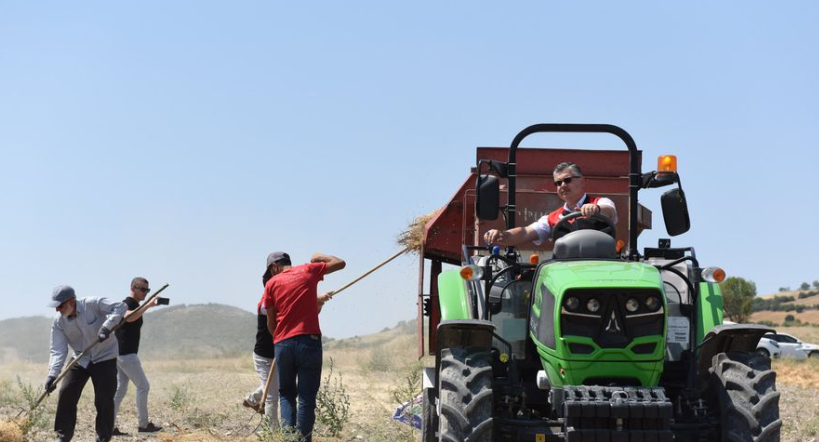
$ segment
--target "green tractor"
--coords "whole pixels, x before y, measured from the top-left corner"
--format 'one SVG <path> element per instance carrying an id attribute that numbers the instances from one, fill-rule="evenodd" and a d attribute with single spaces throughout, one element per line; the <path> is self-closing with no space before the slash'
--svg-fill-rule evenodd
<path id="1" fill-rule="evenodd" d="M 605 133 L 617 136 L 628 148 L 627 190 L 619 201 L 627 205 L 627 229 L 618 242 L 617 227 L 603 216 L 595 223 L 582 223 L 577 212 L 564 217 L 553 229 L 553 250 L 547 260 L 522 259 L 519 249 L 480 246 L 480 229 L 468 230 L 460 247 L 460 266 L 447 270 L 433 264 L 432 295 L 423 295 L 423 311 L 430 319 L 430 354 L 435 355 L 435 365 L 424 370 L 422 441 L 535 441 L 780 441 L 779 397 L 770 360 L 754 352 L 761 336 L 772 329 L 760 325 L 722 324 L 722 298 L 718 283 L 725 277 L 721 269 L 701 266 L 692 247 L 671 247 L 670 239 L 660 239 L 658 246 L 638 252 L 637 239 L 646 210 L 637 203 L 639 191 L 672 185 L 661 197 L 665 226 L 670 237 L 687 232 L 690 222 L 675 159 L 662 159 L 660 171 L 641 172 L 641 157 L 631 136 L 618 126 L 590 124 L 537 124 L 520 131 L 508 149 L 508 161 L 479 159 L 473 174 L 477 186 L 461 192 L 474 206 L 475 225 L 505 216 L 505 228 L 512 228 L 521 209 L 516 203 L 516 186 L 527 164 L 517 158 L 521 140 L 534 133 Z M 451 205 L 449 226 L 456 230 L 466 208 Z M 583 167 L 595 157 L 586 155 Z M 443 221 L 446 212 L 431 223 Z"/>

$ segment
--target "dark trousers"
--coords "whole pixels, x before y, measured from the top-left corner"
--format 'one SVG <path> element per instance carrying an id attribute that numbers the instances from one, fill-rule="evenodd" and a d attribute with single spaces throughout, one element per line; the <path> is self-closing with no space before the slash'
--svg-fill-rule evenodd
<path id="1" fill-rule="evenodd" d="M 90 377 L 94 386 L 95 398 L 95 407 L 97 412 L 95 428 L 98 442 L 106 442 L 111 439 L 114 423 L 114 397 L 117 387 L 117 371 L 116 358 L 109 360 L 89 364 L 87 368 L 83 368 L 78 364 L 71 368 L 61 383 L 57 408 L 54 427 L 55 432 L 66 442 L 70 441 L 73 437 L 77 418 L 77 405 L 85 385 Z"/>
<path id="2" fill-rule="evenodd" d="M 319 389 L 322 366 L 322 348 L 320 336 L 314 335 L 301 335 L 275 343 L 275 356 L 279 380 L 280 407 L 282 424 L 285 430 L 296 428 L 306 442 L 312 442 L 312 433 L 315 421 L 316 396 Z"/>

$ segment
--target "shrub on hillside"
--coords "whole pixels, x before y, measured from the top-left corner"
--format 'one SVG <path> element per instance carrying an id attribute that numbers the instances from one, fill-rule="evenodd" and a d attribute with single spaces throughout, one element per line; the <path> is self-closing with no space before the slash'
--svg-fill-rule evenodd
<path id="1" fill-rule="evenodd" d="M 787 303 L 794 301 L 797 299 L 792 296 L 782 296 L 765 299 L 757 297 L 754 297 L 751 302 L 751 312 L 768 311 L 793 311 L 797 308 L 795 306 Z"/>
<path id="2" fill-rule="evenodd" d="M 819 291 L 812 290 L 810 291 L 804 292 L 800 292 L 798 296 L 798 299 L 803 299 L 814 296 L 818 294 L 819 294 Z"/>

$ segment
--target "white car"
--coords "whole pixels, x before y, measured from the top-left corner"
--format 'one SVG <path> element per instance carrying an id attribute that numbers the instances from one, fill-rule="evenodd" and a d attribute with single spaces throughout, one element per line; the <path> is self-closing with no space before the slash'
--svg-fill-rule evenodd
<path id="1" fill-rule="evenodd" d="M 791 335 L 784 333 L 779 333 L 773 334 L 769 333 L 762 337 L 757 347 L 757 352 L 768 357 L 773 357 L 792 358 L 802 360 L 811 357 L 819 357 L 819 345 L 806 343 Z"/>

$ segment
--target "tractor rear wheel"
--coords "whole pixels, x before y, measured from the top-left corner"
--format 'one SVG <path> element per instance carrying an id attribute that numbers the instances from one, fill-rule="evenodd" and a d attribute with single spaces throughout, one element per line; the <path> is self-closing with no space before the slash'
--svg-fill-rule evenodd
<path id="1" fill-rule="evenodd" d="M 493 410 L 492 373 L 489 350 L 481 347 L 451 347 L 441 351 L 439 382 L 439 436 L 441 442 L 492 442 Z"/>
<path id="2" fill-rule="evenodd" d="M 710 369 L 712 386 L 719 405 L 722 442 L 738 442 L 742 441 L 763 442 L 780 442 L 781 423 L 779 408 L 780 393 L 776 390 L 776 373 L 770 369 L 770 359 L 755 353 L 728 352 L 715 355 Z"/>

